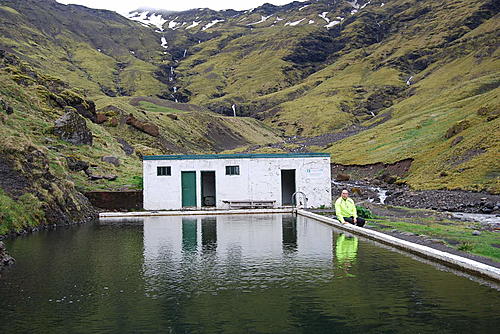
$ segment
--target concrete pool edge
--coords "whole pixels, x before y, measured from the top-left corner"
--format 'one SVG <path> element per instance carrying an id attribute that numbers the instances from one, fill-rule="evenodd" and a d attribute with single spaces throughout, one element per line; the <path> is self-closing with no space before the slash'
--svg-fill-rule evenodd
<path id="1" fill-rule="evenodd" d="M 167 216 L 178 216 L 201 215 L 215 215 L 248 214 L 262 214 L 285 213 L 292 213 L 295 211 L 291 208 L 279 208 L 275 209 L 238 209 L 216 210 L 187 210 L 165 211 L 158 210 L 158 211 L 127 212 L 104 212 L 99 214 L 99 219 L 112 218 L 135 218 L 144 217 Z"/>
<path id="2" fill-rule="evenodd" d="M 99 220 L 103 220 L 117 218 L 131 218 L 150 217 L 173 216 L 208 215 L 259 214 L 293 213 L 322 222 L 340 229 L 348 231 L 361 236 L 421 257 L 467 273 L 487 279 L 496 283 L 500 283 L 500 269 L 483 263 L 429 247 L 397 238 L 381 232 L 359 227 L 349 224 L 343 225 L 335 219 L 316 214 L 302 209 L 282 208 L 274 209 L 242 209 L 220 210 L 196 210 L 158 211 L 126 212 L 104 212 L 99 214 Z"/>
<path id="3" fill-rule="evenodd" d="M 317 220 L 327 224 L 359 235 L 364 237 L 405 251 L 422 257 L 468 273 L 500 283 L 500 269 L 469 259 L 453 254 L 441 251 L 427 246 L 421 245 L 404 240 L 379 232 L 349 224 L 343 225 L 335 219 L 323 216 L 300 209 L 296 211 L 299 215 Z"/>

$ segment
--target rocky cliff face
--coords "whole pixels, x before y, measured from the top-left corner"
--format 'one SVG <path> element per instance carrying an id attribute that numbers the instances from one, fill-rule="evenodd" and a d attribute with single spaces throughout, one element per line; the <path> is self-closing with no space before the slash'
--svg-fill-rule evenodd
<path id="1" fill-rule="evenodd" d="M 74 184 L 59 170 L 51 165 L 51 161 L 43 151 L 33 146 L 14 145 L 9 143 L 0 147 L 0 171 L 2 175 L 0 179 L 0 194 L 2 209 L 0 214 L 1 228 L 1 232 L 30 230 L 44 225 L 77 224 L 91 221 L 97 218 L 97 213 L 85 196 L 75 189 Z"/>

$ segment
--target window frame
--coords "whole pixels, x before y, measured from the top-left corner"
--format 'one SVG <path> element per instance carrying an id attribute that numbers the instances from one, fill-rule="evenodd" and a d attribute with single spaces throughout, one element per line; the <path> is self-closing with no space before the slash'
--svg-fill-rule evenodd
<path id="1" fill-rule="evenodd" d="M 171 176 L 171 166 L 157 166 L 157 176 Z M 164 171 L 164 173 L 162 172 L 159 171 Z"/>
<path id="2" fill-rule="evenodd" d="M 228 176 L 239 176 L 240 174 L 240 166 L 238 165 L 229 165 L 225 166 L 225 175 Z"/>

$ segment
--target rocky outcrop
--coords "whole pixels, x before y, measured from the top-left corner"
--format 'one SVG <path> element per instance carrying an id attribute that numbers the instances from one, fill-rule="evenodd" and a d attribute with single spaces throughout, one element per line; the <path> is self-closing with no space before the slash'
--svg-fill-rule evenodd
<path id="1" fill-rule="evenodd" d="M 9 266 L 15 263 L 15 261 L 6 251 L 6 249 L 4 243 L 0 241 L 0 272 L 3 267 Z M 0 276 L 1 278 L 1 274 Z"/>
<path id="2" fill-rule="evenodd" d="M 99 124 L 105 123 L 108 119 L 107 115 L 104 113 L 97 113 L 96 119 L 96 123 Z"/>
<path id="3" fill-rule="evenodd" d="M 62 139 L 75 145 L 92 145 L 93 140 L 91 131 L 89 130 L 83 117 L 82 117 L 75 111 L 67 108 L 67 111 L 62 117 L 55 121 L 55 124 L 53 132 L 54 134 Z"/>
<path id="4" fill-rule="evenodd" d="M 120 160 L 117 158 L 113 156 L 105 156 L 101 158 L 102 161 L 113 165 L 117 167 L 120 166 Z"/>
<path id="5" fill-rule="evenodd" d="M 89 222 L 96 218 L 96 212 L 87 199 L 79 192 L 75 188 L 73 184 L 65 179 L 63 174 L 56 174 L 51 167 L 51 161 L 42 151 L 32 146 L 18 148 L 6 145 L 0 149 L 0 188 L 2 195 L 15 203 L 15 207 L 10 210 L 8 206 L 2 210 L 1 214 L 5 221 L 6 227 L 12 231 L 20 231 L 24 229 L 33 228 L 34 224 L 43 225 L 57 225 Z M 26 215 L 30 217 L 31 221 L 23 221 L 16 217 L 20 207 L 26 209 Z"/>
<path id="6" fill-rule="evenodd" d="M 127 117 L 126 122 L 126 124 L 130 125 L 135 128 L 154 137 L 158 137 L 159 135 L 159 129 L 156 125 L 151 123 L 138 120 L 136 117 L 131 114 Z"/>
<path id="7" fill-rule="evenodd" d="M 95 123 L 97 120 L 97 116 L 94 101 L 88 100 L 81 96 L 70 90 L 64 90 L 58 95 L 64 100 L 62 107 L 68 106 L 72 107 L 82 116 L 90 120 Z"/>
<path id="8" fill-rule="evenodd" d="M 433 190 L 411 191 L 401 189 L 390 193 L 386 201 L 386 203 L 391 205 L 425 209 L 430 209 L 442 211 L 462 212 L 492 214 L 500 214 L 500 196 L 491 194 L 457 190 L 452 191 L 448 190 Z"/>
<path id="9" fill-rule="evenodd" d="M 8 115 L 12 114 L 14 111 L 12 107 L 5 101 L 1 99 L 0 100 L 0 111 L 2 111 L 6 113 Z"/>
<path id="10" fill-rule="evenodd" d="M 67 163 L 69 170 L 76 172 L 87 170 L 90 167 L 88 162 L 83 161 L 75 158 L 73 157 L 66 157 Z"/>
<path id="11" fill-rule="evenodd" d="M 121 138 L 118 138 L 117 141 L 121 146 L 123 150 L 126 155 L 131 155 L 133 154 L 135 150 L 133 146 L 131 146 L 128 142 Z"/>
<path id="12" fill-rule="evenodd" d="M 470 127 L 470 122 L 466 120 L 463 120 L 458 122 L 448 129 L 444 137 L 448 139 L 456 135 L 461 132 Z"/>

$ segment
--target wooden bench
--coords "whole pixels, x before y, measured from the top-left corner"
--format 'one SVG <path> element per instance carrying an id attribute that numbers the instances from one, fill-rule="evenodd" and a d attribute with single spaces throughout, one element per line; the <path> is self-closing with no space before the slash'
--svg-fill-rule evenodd
<path id="1" fill-rule="evenodd" d="M 229 204 L 230 209 L 235 209 L 256 208 L 274 208 L 276 201 L 272 200 L 223 200 L 224 203 Z"/>

